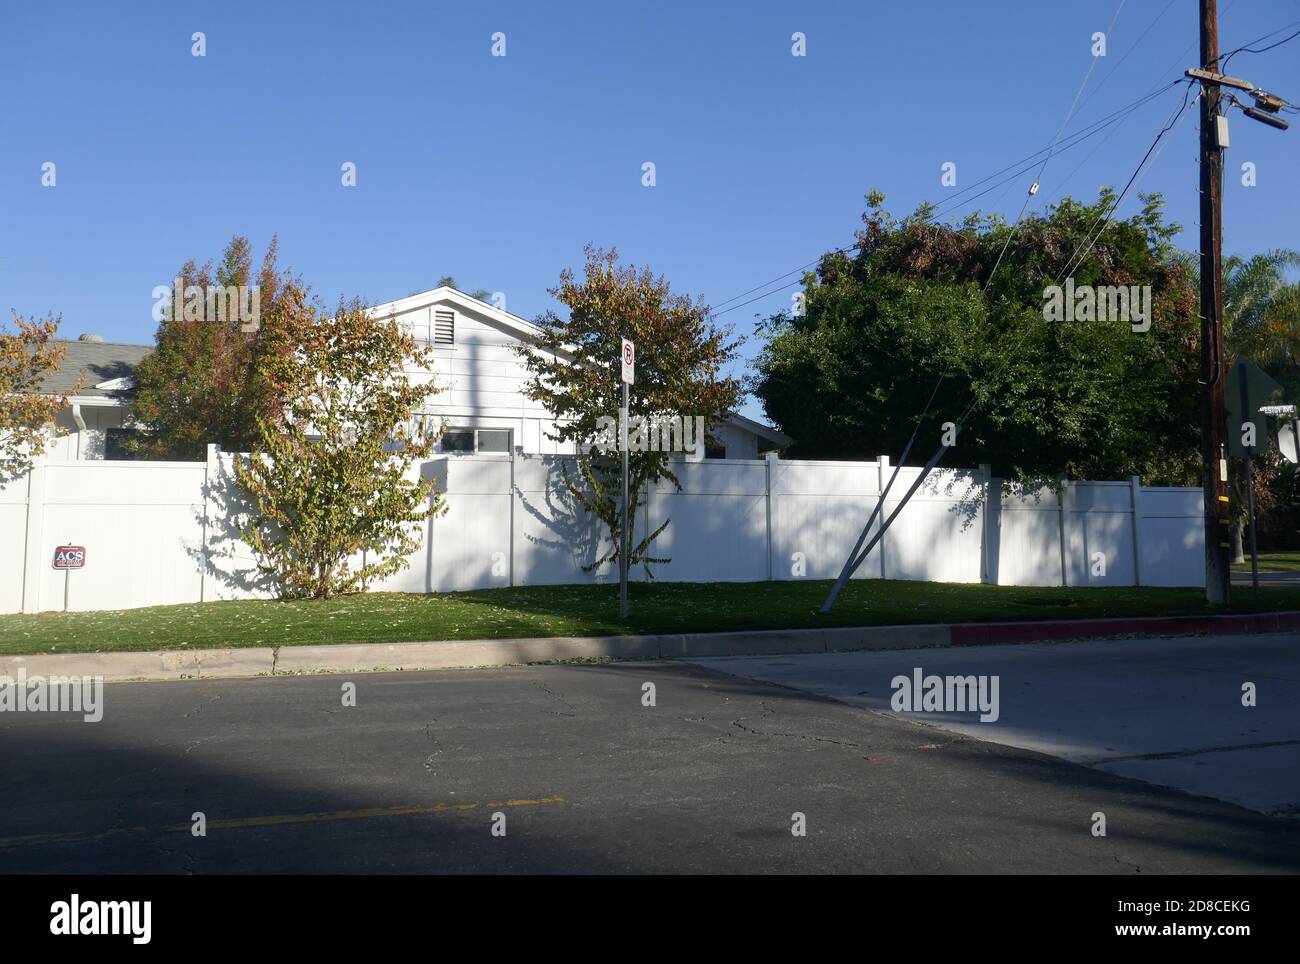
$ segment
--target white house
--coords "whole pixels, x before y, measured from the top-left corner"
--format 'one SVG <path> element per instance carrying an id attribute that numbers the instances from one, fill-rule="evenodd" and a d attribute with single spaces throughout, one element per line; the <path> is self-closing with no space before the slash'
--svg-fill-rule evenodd
<path id="1" fill-rule="evenodd" d="M 130 433 L 128 411 L 135 383 L 134 378 L 139 362 L 152 350 L 152 346 L 106 342 L 99 335 L 83 334 L 76 340 L 60 342 L 67 348 L 60 369 L 47 376 L 40 386 L 43 394 L 67 396 L 67 403 L 55 422 L 60 433 L 47 449 L 46 458 L 58 461 L 130 458 L 121 444 L 125 435 Z"/>
<path id="2" fill-rule="evenodd" d="M 549 436 L 556 423 L 544 406 L 527 398 L 522 388 L 529 376 L 513 348 L 540 333 L 531 322 L 447 286 L 372 307 L 374 315 L 393 318 L 434 354 L 433 371 L 408 371 L 409 378 L 431 379 L 442 390 L 430 396 L 419 414 L 446 428 L 438 444 L 439 452 L 519 452 L 525 454 L 572 454 L 572 445 L 561 445 Z M 135 368 L 152 346 L 105 343 L 96 336 L 85 336 L 67 343 L 68 352 L 61 372 L 48 379 L 42 390 L 62 394 L 70 392 L 80 376 L 84 385 L 60 416 L 59 425 L 68 432 L 55 445 L 48 456 L 57 460 L 128 458 L 118 441 L 129 428 L 128 414 Z M 710 428 L 719 445 L 687 456 L 691 460 L 701 458 L 758 459 L 763 452 L 785 447 L 792 441 L 777 430 L 734 413 Z"/>
<path id="3" fill-rule="evenodd" d="M 508 452 L 514 449 L 526 454 L 572 454 L 574 448 L 551 439 L 556 423 L 544 406 L 527 398 L 522 388 L 530 376 L 515 352 L 516 345 L 533 340 L 541 332 L 531 322 L 449 287 L 444 286 L 372 308 L 377 315 L 392 317 L 419 341 L 430 346 L 435 356 L 434 383 L 443 390 L 429 398 L 421 413 L 442 420 L 447 429 L 439 444 L 440 451 Z M 694 458 L 758 459 L 761 453 L 789 446 L 791 439 L 775 429 L 733 413 L 720 424 L 711 427 L 719 446 L 695 453 Z"/>

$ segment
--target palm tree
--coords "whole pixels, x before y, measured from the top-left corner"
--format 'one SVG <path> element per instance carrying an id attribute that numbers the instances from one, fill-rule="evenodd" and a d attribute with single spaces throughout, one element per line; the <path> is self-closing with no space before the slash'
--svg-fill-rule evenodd
<path id="1" fill-rule="evenodd" d="M 1286 270 L 1300 267 L 1300 252 L 1288 249 L 1275 249 L 1249 258 L 1233 255 L 1223 261 L 1223 276 L 1225 348 L 1231 362 L 1245 356 L 1270 369 L 1294 367 L 1300 362 L 1300 283 L 1288 283 Z"/>

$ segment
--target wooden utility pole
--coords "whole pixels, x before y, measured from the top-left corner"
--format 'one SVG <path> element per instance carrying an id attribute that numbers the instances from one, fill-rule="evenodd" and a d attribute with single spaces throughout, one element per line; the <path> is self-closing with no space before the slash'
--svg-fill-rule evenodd
<path id="1" fill-rule="evenodd" d="M 1231 581 L 1227 471 L 1224 340 L 1222 326 L 1222 202 L 1223 146 L 1220 141 L 1220 90 L 1218 84 L 1208 83 L 1202 85 L 1200 120 L 1200 222 L 1201 346 L 1202 378 L 1205 388 L 1202 409 L 1202 450 L 1204 466 L 1204 529 L 1207 600 L 1215 604 L 1226 604 L 1230 601 Z M 1200 0 L 1200 59 L 1203 70 L 1219 72 L 1217 0 Z"/>

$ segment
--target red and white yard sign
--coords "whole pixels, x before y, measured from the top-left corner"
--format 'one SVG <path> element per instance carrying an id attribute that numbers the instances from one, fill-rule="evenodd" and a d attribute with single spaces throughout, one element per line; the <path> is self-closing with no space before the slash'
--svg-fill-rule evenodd
<path id="1" fill-rule="evenodd" d="M 53 559 L 53 569 L 60 570 L 80 569 L 85 566 L 86 550 L 84 546 L 65 545 L 56 547 Z"/>

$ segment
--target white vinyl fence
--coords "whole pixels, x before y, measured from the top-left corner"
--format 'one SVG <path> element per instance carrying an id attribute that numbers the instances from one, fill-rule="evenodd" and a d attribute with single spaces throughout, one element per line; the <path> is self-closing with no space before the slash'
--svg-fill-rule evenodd
<path id="1" fill-rule="evenodd" d="M 264 595 L 267 590 L 248 548 L 237 536 L 241 505 L 230 456 L 213 448 L 206 463 L 85 461 L 43 462 L 0 491 L 0 612 L 58 610 L 76 610 L 113 609 Z M 1119 586 L 1203 586 L 1202 498 L 1200 489 L 1142 487 L 1137 481 L 1070 483 L 1059 496 L 1049 489 L 1008 494 L 985 472 L 933 472 L 861 568 L 856 577 L 1022 585 Z M 872 463 L 771 460 L 712 460 L 674 464 L 682 489 L 664 481 L 651 492 L 637 522 L 639 534 L 672 519 L 653 551 L 671 561 L 650 566 L 654 579 L 668 581 L 742 581 L 835 578 L 892 471 L 886 458 Z M 427 524 L 423 545 L 406 569 L 374 589 L 414 592 L 617 580 L 617 569 L 589 570 L 608 545 L 604 530 L 577 506 L 562 482 L 565 456 L 439 456 L 420 467 L 447 499 L 448 512 Z M 86 546 L 86 566 L 67 575 L 51 567 L 56 546 Z M 902 470 L 883 513 L 891 513 L 919 470 Z M 632 577 L 648 577 L 640 565 Z"/>

